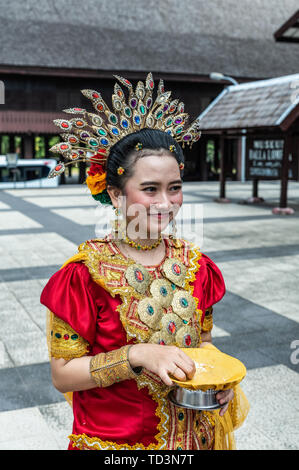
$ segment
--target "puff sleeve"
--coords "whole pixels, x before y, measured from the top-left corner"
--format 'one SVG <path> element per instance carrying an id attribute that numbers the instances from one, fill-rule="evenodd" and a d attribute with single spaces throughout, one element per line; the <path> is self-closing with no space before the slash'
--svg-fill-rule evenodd
<path id="1" fill-rule="evenodd" d="M 222 274 L 220 270 L 214 262 L 206 255 L 202 253 L 201 263 L 204 269 L 203 276 L 203 282 L 204 304 L 206 310 L 211 307 L 222 299 L 226 292 L 225 283 Z"/>
<path id="2" fill-rule="evenodd" d="M 202 310 L 203 312 L 201 320 L 202 327 L 202 331 L 207 332 L 211 331 L 213 326 L 213 305 L 220 301 L 225 294 L 226 290 L 225 283 L 221 271 L 213 261 L 206 255 L 203 253 L 199 261 L 200 266 L 198 274 L 198 281 L 200 281 L 202 292 Z"/>
<path id="3" fill-rule="evenodd" d="M 94 342 L 96 331 L 96 322 L 100 304 L 99 300 L 101 296 L 99 292 L 102 288 L 93 282 L 86 266 L 81 263 L 70 263 L 61 269 L 52 276 L 44 288 L 41 295 L 41 303 L 47 307 L 50 320 L 48 317 L 48 343 L 50 355 L 54 357 L 61 357 L 68 359 L 75 357 L 79 357 L 87 353 Z"/>

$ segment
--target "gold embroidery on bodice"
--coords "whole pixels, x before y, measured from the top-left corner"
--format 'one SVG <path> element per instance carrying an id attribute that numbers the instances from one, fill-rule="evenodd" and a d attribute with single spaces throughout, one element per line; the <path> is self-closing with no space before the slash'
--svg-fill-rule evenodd
<path id="1" fill-rule="evenodd" d="M 152 342 L 160 344 L 175 345 L 179 347 L 198 347 L 200 343 L 200 323 L 202 312 L 198 307 L 199 300 L 193 296 L 193 288 L 190 284 L 195 278 L 195 274 L 199 267 L 198 261 L 201 256 L 200 251 L 184 241 L 174 241 L 166 239 L 166 254 L 162 262 L 157 266 L 149 266 L 145 267 L 131 259 L 124 257 L 112 240 L 103 239 L 88 241 L 79 246 L 79 252 L 83 251 L 87 256 L 85 262 L 94 281 L 99 283 L 103 287 L 114 297 L 118 295 L 121 299 L 121 303 L 117 308 L 123 326 L 127 334 L 128 341 L 134 338 L 138 342 Z"/>

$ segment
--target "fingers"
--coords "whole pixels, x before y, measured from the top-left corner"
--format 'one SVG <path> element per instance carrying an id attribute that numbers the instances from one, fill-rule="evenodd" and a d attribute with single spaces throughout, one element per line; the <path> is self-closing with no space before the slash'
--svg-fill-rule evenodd
<path id="1" fill-rule="evenodd" d="M 217 393 L 216 398 L 222 407 L 219 413 L 220 417 L 221 415 L 222 417 L 227 410 L 229 405 L 229 402 L 233 399 L 234 395 L 234 391 L 232 389 L 228 389 L 228 390 Z"/>
<path id="2" fill-rule="evenodd" d="M 222 407 L 219 413 L 220 416 L 223 416 L 225 412 L 226 412 L 228 408 L 228 404 L 226 404 L 226 405 Z"/>
<path id="3" fill-rule="evenodd" d="M 181 369 L 179 365 L 175 365 L 172 371 L 169 371 L 170 375 L 177 379 L 182 381 L 186 381 L 187 378 L 185 372 Z"/>
<path id="4" fill-rule="evenodd" d="M 193 377 L 196 370 L 194 361 L 190 358 L 177 347 L 174 351 L 172 363 L 174 364 L 174 367 L 170 366 L 169 369 L 169 373 L 178 380 L 185 381 Z"/>
<path id="5" fill-rule="evenodd" d="M 179 359 L 177 362 L 177 363 L 185 373 L 188 379 L 192 379 L 196 371 L 196 369 L 195 362 L 187 355 L 183 352 L 184 351 L 179 350 Z"/>
<path id="6" fill-rule="evenodd" d="M 178 368 L 175 372 L 175 377 L 179 379 L 180 380 L 186 380 L 191 379 L 194 375 L 196 370 L 194 362 L 188 363 L 183 359 L 182 360 L 180 357 L 175 360 L 176 367 Z M 176 375 L 179 374 L 179 376 Z"/>
<path id="7" fill-rule="evenodd" d="M 177 347 L 169 346 L 151 345 L 153 354 L 146 357 L 145 366 L 146 367 L 159 375 L 162 380 L 166 385 L 170 386 L 174 385 L 171 379 L 171 377 L 181 381 L 185 381 L 192 378 L 194 376 L 196 369 L 194 361 Z"/>
<path id="8" fill-rule="evenodd" d="M 171 377 L 175 378 L 178 380 L 183 381 L 187 381 L 187 380 L 192 378 L 193 374 L 193 372 L 190 372 L 190 368 L 188 371 L 188 369 L 185 365 L 181 365 L 177 364 L 179 365 L 174 366 L 171 371 L 168 371 Z"/>
<path id="9" fill-rule="evenodd" d="M 232 400 L 234 396 L 234 393 L 232 389 L 227 389 L 229 390 L 222 391 L 218 393 L 217 393 L 216 397 L 220 404 L 223 404 Z"/>
<path id="10" fill-rule="evenodd" d="M 160 377 L 164 383 L 166 385 L 170 387 L 174 385 L 174 384 L 167 373 L 166 372 L 162 372 L 158 375 L 160 375 Z"/>

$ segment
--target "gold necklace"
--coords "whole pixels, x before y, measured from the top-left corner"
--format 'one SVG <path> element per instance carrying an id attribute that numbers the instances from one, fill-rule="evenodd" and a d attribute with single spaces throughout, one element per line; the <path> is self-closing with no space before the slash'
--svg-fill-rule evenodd
<path id="1" fill-rule="evenodd" d="M 128 244 L 134 248 L 138 250 L 150 250 L 155 248 L 160 244 L 162 240 L 162 236 L 160 235 L 159 239 L 153 244 L 151 245 L 142 245 L 133 241 L 127 235 L 123 241 Z"/>

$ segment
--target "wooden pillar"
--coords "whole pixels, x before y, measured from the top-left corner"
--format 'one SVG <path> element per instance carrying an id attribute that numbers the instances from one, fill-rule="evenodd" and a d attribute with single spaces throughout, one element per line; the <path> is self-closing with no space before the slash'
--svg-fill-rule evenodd
<path id="1" fill-rule="evenodd" d="M 206 138 L 202 137 L 199 144 L 199 151 L 198 158 L 196 164 L 196 174 L 198 174 L 200 182 L 206 180 L 205 164 L 206 156 L 207 142 Z"/>
<path id="2" fill-rule="evenodd" d="M 299 183 L 299 137 L 295 137 L 294 139 L 293 137 L 293 159 L 296 163 L 295 164 L 295 173 L 297 176 L 297 180 Z"/>
<path id="3" fill-rule="evenodd" d="M 286 134 L 284 145 L 284 149 L 282 163 L 281 185 L 280 202 L 280 208 L 286 208 L 287 206 L 287 192 L 288 180 L 289 158 L 289 152 L 290 154 L 292 150 L 291 147 L 291 136 L 288 134 Z"/>
<path id="4" fill-rule="evenodd" d="M 236 174 L 237 180 L 241 181 L 242 179 L 242 163 L 243 165 L 242 158 L 242 137 L 237 139 L 237 176 Z"/>
<path id="5" fill-rule="evenodd" d="M 222 133 L 220 140 L 220 198 L 225 198 L 225 167 L 226 151 L 227 143 L 223 134 Z"/>
<path id="6" fill-rule="evenodd" d="M 31 135 L 25 135 L 24 138 L 24 157 L 27 158 L 31 159 L 34 158 L 34 137 Z"/>
<path id="7" fill-rule="evenodd" d="M 253 189 L 252 196 L 255 198 L 259 197 L 258 196 L 258 179 L 254 179 L 253 182 L 253 186 L 252 191 Z"/>
<path id="8" fill-rule="evenodd" d="M 203 181 L 207 181 L 208 179 L 208 170 L 207 159 L 208 143 L 208 139 L 204 139 L 204 144 L 202 147 L 201 155 L 200 160 L 200 168 L 201 180 Z"/>
<path id="9" fill-rule="evenodd" d="M 9 152 L 7 153 L 15 153 L 15 144 L 14 137 L 13 135 L 9 135 Z"/>
<path id="10" fill-rule="evenodd" d="M 288 207 L 287 206 L 287 193 L 288 181 L 289 159 L 289 154 L 292 153 L 292 137 L 290 133 L 286 133 L 284 141 L 284 147 L 282 163 L 281 178 L 280 198 L 280 202 L 279 207 L 274 208 L 271 212 L 275 214 L 290 215 L 294 213 L 294 210 Z"/>
<path id="11" fill-rule="evenodd" d="M 83 184 L 85 182 L 86 178 L 86 162 L 79 162 L 79 175 L 78 182 L 79 184 Z"/>
<path id="12" fill-rule="evenodd" d="M 219 198 L 215 198 L 215 202 L 226 203 L 230 202 L 226 197 L 225 192 L 226 194 L 226 189 L 225 185 L 226 181 L 226 177 L 225 173 L 226 171 L 227 149 L 227 142 L 224 134 L 221 134 L 220 139 L 220 145 L 219 149 L 220 151 L 220 175 L 219 179 L 220 185 L 220 191 Z"/>
<path id="13" fill-rule="evenodd" d="M 24 141 L 25 137 L 24 135 L 20 136 L 22 137 L 21 142 L 21 153 L 20 158 L 24 158 L 25 156 L 25 143 Z"/>
<path id="14" fill-rule="evenodd" d="M 35 158 L 36 157 L 35 144 L 35 135 L 33 135 L 31 136 L 32 144 L 32 150 L 33 148 L 32 154 L 32 158 Z"/>
<path id="15" fill-rule="evenodd" d="M 214 165 L 215 169 L 218 169 L 219 167 L 219 138 L 215 138 L 214 141 Z"/>
<path id="16" fill-rule="evenodd" d="M 45 135 L 44 137 L 45 145 L 45 158 L 48 158 L 49 156 L 49 143 L 50 137 L 49 135 Z"/>
<path id="17" fill-rule="evenodd" d="M 255 178 L 252 183 L 252 197 L 251 197 L 247 199 L 247 203 L 260 203 L 264 202 L 264 198 L 258 196 L 258 184 L 259 180 Z"/>

